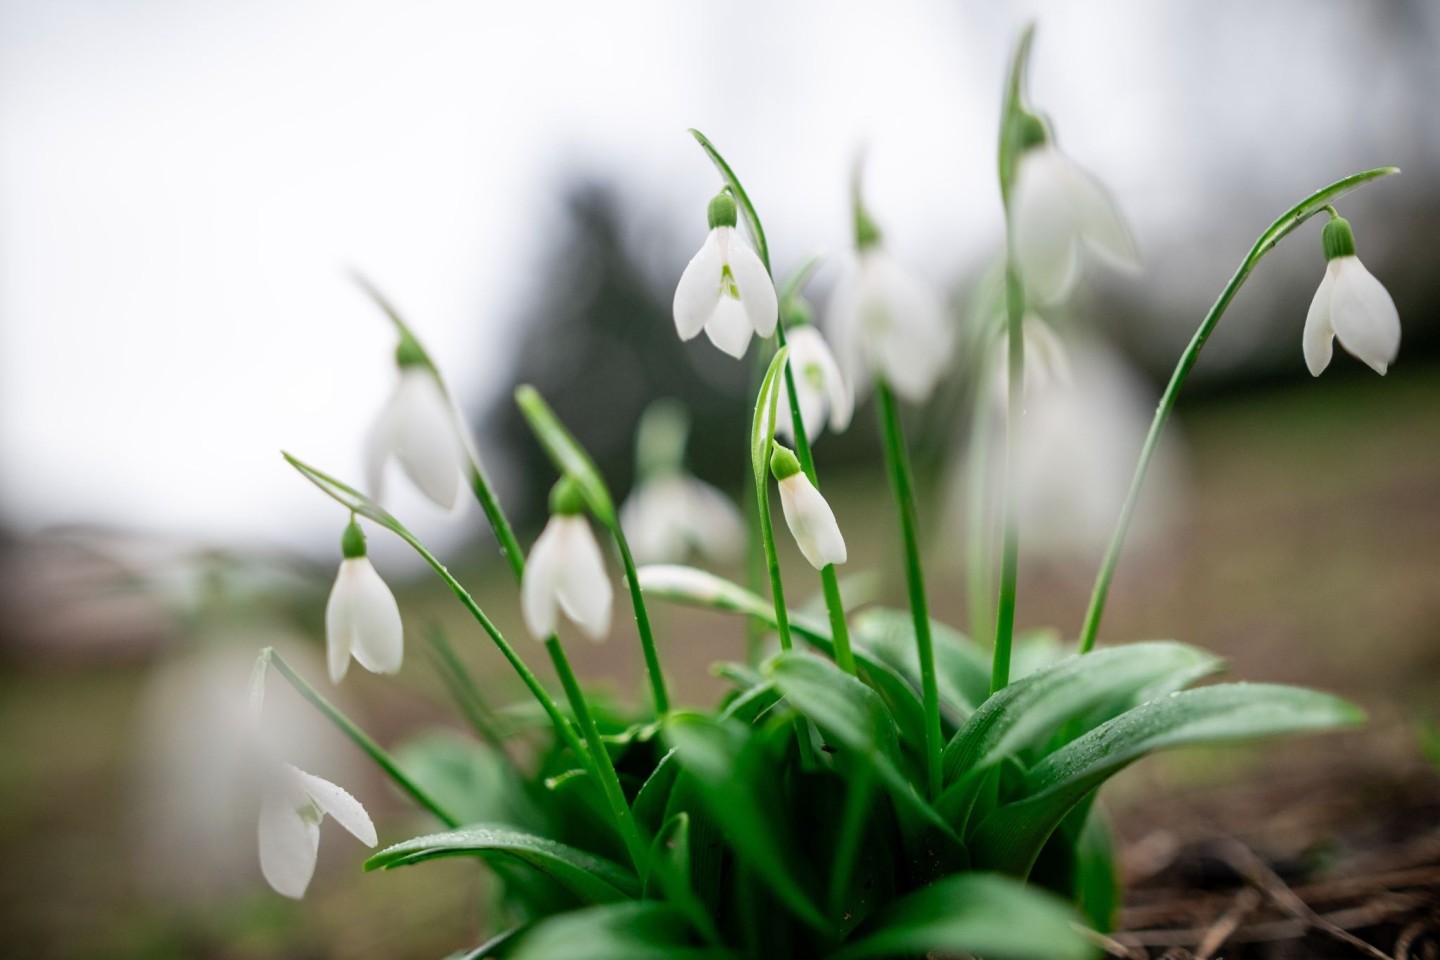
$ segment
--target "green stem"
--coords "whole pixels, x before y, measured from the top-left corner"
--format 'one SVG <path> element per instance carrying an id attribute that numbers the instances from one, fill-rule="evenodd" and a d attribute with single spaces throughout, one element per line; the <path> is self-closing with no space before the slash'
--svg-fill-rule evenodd
<path id="1" fill-rule="evenodd" d="M 1006 272 L 1006 297 L 1008 354 L 1005 426 L 1006 473 L 1003 488 L 1002 551 L 999 594 L 997 600 L 991 685 L 991 693 L 1008 686 L 1014 628 L 1018 572 L 1018 522 L 1017 493 L 1020 471 L 1020 422 L 1023 415 L 1023 368 L 1024 362 L 1023 319 L 1025 307 L 1024 292 L 1015 263 L 1014 252 L 1010 249 L 1007 253 Z"/>
<path id="2" fill-rule="evenodd" d="M 985 402 L 987 381 L 976 392 L 973 417 L 966 458 L 966 522 L 968 539 L 967 552 L 967 599 L 971 636 L 976 639 L 994 634 L 993 612 L 990 607 L 990 593 L 994 589 L 989 564 L 990 527 L 988 517 L 989 494 L 986 455 L 989 438 L 990 405 Z"/>
<path id="3" fill-rule="evenodd" d="M 908 591 L 914 626 L 922 683 L 922 698 L 925 717 L 924 731 L 927 778 L 930 799 L 938 796 L 941 786 L 941 756 L 942 746 L 939 701 L 929 614 L 919 550 L 914 491 L 906 448 L 895 398 L 887 383 L 879 379 L 876 386 L 879 413 L 885 440 L 886 462 L 899 511 Z"/>
<path id="4" fill-rule="evenodd" d="M 523 574 L 525 555 L 503 511 L 478 459 L 467 446 L 467 455 L 470 461 L 470 482 L 472 491 L 480 505 L 498 542 L 501 553 L 517 579 Z"/>
<path id="5" fill-rule="evenodd" d="M 615 767 L 569 662 L 556 636 L 552 634 L 546 641 L 545 645 L 584 736 L 590 748 L 589 752 L 598 774 L 597 780 L 615 821 L 617 829 L 638 874 L 643 876 L 649 853 L 649 845 L 642 836 L 624 795 Z"/>
<path id="6" fill-rule="evenodd" d="M 280 654 L 271 648 L 268 652 L 269 661 L 297 692 L 323 713 L 344 734 L 375 762 L 404 792 L 448 827 L 453 829 L 460 826 L 460 821 L 446 810 L 426 791 L 403 772 L 391 756 L 338 709 L 320 694 L 289 665 Z"/>
<path id="7" fill-rule="evenodd" d="M 646 665 L 656 716 L 663 716 L 669 712 L 669 698 L 648 612 L 639 583 L 636 566 L 626 538 L 618 521 L 610 529 L 619 549 Z"/>
<path id="8" fill-rule="evenodd" d="M 835 661 L 842 670 L 854 676 L 858 676 L 837 576 L 832 563 L 819 570 L 835 647 Z M 807 478 L 818 490 L 819 484 L 811 447 L 802 417 L 798 394 L 791 365 L 787 360 L 783 372 L 786 388 L 797 457 Z M 776 335 L 778 347 L 786 346 L 784 323 L 782 319 L 777 322 Z"/>
<path id="9" fill-rule="evenodd" d="M 1145 477 L 1163 431 L 1185 381 L 1198 360 L 1201 350 L 1238 291 L 1260 260 L 1283 238 L 1315 214 L 1331 209 L 1330 201 L 1364 183 L 1400 171 L 1394 167 L 1382 167 L 1351 175 L 1322 188 L 1281 215 L 1259 237 L 1204 318 L 1179 360 L 1160 402 L 1145 440 L 1120 516 L 1101 565 L 1082 627 L 1078 647 L 1081 654 L 1094 648 L 1100 622 L 1123 542 L 1128 531 Z"/>
<path id="10" fill-rule="evenodd" d="M 770 511 L 768 482 L 761 477 L 756 484 L 756 498 L 763 549 L 771 590 L 779 642 L 782 650 L 789 651 L 792 647 L 791 631 Z"/>
<path id="11" fill-rule="evenodd" d="M 438 626 L 433 626 L 424 632 L 431 645 L 438 672 L 472 727 L 479 736 L 502 756 L 506 755 L 503 742 L 495 727 L 493 714 L 469 672 Z"/>
<path id="12" fill-rule="evenodd" d="M 766 575 L 766 556 L 763 545 L 758 508 L 754 499 L 745 498 L 745 518 L 747 531 L 745 565 L 747 586 L 753 593 L 760 594 Z M 746 621 L 746 663 L 752 667 L 759 665 L 766 624 L 756 617 L 748 617 Z M 764 350 L 757 350 L 752 371 L 749 395 L 758 395 L 770 359 Z"/>

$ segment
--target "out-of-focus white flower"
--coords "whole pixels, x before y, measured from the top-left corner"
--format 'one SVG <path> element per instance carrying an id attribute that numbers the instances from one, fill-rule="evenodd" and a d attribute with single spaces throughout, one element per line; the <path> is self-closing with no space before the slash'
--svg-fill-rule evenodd
<path id="1" fill-rule="evenodd" d="M 938 297 L 931 289 L 892 258 L 877 242 L 863 247 L 833 293 L 826 322 L 846 377 L 856 394 L 862 394 L 876 377 L 882 378 L 900 397 L 917 404 L 926 401 L 950 363 L 956 333 Z"/>
<path id="2" fill-rule="evenodd" d="M 400 669 L 403 658 L 403 626 L 395 597 L 376 571 L 366 555 L 364 534 L 353 520 L 347 527 L 341 543 L 344 556 L 326 606 L 327 661 L 332 682 L 339 683 L 345 674 L 352 656 L 367 669 L 376 673 L 395 673 Z"/>
<path id="3" fill-rule="evenodd" d="M 736 358 L 743 357 L 753 332 L 769 338 L 774 332 L 778 316 L 778 300 L 771 277 L 758 257 L 741 238 L 736 228 L 737 212 L 734 200 L 725 192 L 712 199 L 709 209 L 710 232 L 698 253 L 692 258 L 682 274 L 673 301 L 674 320 L 681 340 L 691 340 L 703 330 L 718 348 Z"/>
<path id="4" fill-rule="evenodd" d="M 373 848 L 378 842 L 374 824 L 361 804 L 339 786 L 284 763 L 272 775 L 262 799 L 258 829 L 260 864 L 267 882 L 279 893 L 297 899 L 302 897 L 314 872 L 318 848 L 320 823 L 327 814 L 363 843 Z"/>
<path id="5" fill-rule="evenodd" d="M 1308 312 L 1303 334 L 1303 353 L 1309 371 L 1316 377 L 1328 366 L 1333 354 L 1333 341 L 1337 336 L 1346 350 L 1383 376 L 1398 354 L 1401 332 L 1397 308 L 1386 289 L 1364 266 L 1355 254 L 1353 237 L 1348 222 L 1338 217 L 1333 217 L 1323 230 L 1322 240 L 1327 258 L 1327 267 Z"/>
<path id="6" fill-rule="evenodd" d="M 1034 313 L 1026 313 L 1022 325 L 1024 349 L 1023 388 L 1027 396 L 1035 392 L 1067 387 L 1073 379 L 1068 349 L 1050 325 Z M 998 403 L 1005 403 L 1008 391 L 1008 335 L 1002 326 L 993 358 L 995 398 Z"/>
<path id="7" fill-rule="evenodd" d="M 558 482 L 551 497 L 552 516 L 533 546 L 527 561 L 521 588 L 522 610 L 527 627 L 534 638 L 544 640 L 557 630 L 557 607 L 588 636 L 597 641 L 605 638 L 610 629 L 613 591 L 599 546 L 584 513 L 583 499 L 572 481 L 566 478 Z"/>
<path id="8" fill-rule="evenodd" d="M 689 474 L 673 472 L 640 481 L 621 507 L 620 520 L 638 563 L 682 562 L 693 551 L 721 564 L 736 561 L 743 549 L 745 533 L 743 519 L 735 505 L 721 491 Z"/>
<path id="9" fill-rule="evenodd" d="M 783 512 L 788 526 L 802 553 L 810 564 L 818 570 L 833 564 L 844 564 L 847 559 L 846 545 L 829 504 L 804 473 L 793 452 L 775 443 L 771 459 L 771 470 L 777 482 Z"/>
<path id="10" fill-rule="evenodd" d="M 393 458 L 420 491 L 444 510 L 455 508 L 468 468 L 468 456 L 453 406 L 432 371 L 425 362 L 415 359 L 403 341 L 396 355 L 400 365 L 400 379 L 394 392 L 372 428 L 366 442 L 365 458 L 369 492 L 377 501 L 382 498 L 386 464 Z"/>
<path id="11" fill-rule="evenodd" d="M 839 433 L 848 428 L 854 409 L 854 394 L 822 335 L 812 324 L 794 326 L 786 333 L 790 351 L 787 362 L 793 377 L 803 425 L 807 438 L 814 444 L 827 422 L 833 432 Z M 776 417 L 776 433 L 790 442 L 794 441 L 793 415 L 785 411 Z M 788 409 L 788 402 L 782 397 L 781 406 Z"/>
<path id="12" fill-rule="evenodd" d="M 1068 297 L 1079 275 L 1081 244 L 1103 255 L 1117 266 L 1133 268 L 1138 265 L 1138 255 L 1130 232 L 1108 192 L 1095 178 L 1072 162 L 1051 143 L 1047 137 L 1022 153 L 1017 164 L 1011 199 L 1011 223 L 1015 253 L 1029 298 L 1039 304 L 1055 304 Z"/>
<path id="13" fill-rule="evenodd" d="M 712 603 L 734 593 L 734 585 L 720 577 L 694 567 L 678 564 L 659 563 L 642 566 L 637 569 L 637 578 L 642 591 L 669 599 L 697 603 Z"/>

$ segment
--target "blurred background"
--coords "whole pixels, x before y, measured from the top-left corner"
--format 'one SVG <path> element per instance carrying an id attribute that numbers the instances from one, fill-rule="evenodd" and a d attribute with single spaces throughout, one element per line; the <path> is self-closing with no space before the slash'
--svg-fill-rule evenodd
<path id="1" fill-rule="evenodd" d="M 743 493 L 751 365 L 675 337 L 669 307 L 676 279 L 705 236 L 705 206 L 720 184 L 685 129 L 701 128 L 734 164 L 763 216 L 779 277 L 823 254 L 809 291 L 821 321 L 849 244 L 848 176 L 863 150 L 867 196 L 892 252 L 944 295 L 961 330 L 977 325 L 1002 233 L 993 162 L 1002 78 L 1012 44 L 1027 19 L 1040 24 L 1029 90 L 1069 155 L 1109 186 L 1140 242 L 1145 268 L 1132 276 L 1088 264 L 1078 297 L 1050 320 L 1071 347 L 1076 392 L 1043 418 L 1022 568 L 1020 622 L 1072 637 L 1155 400 L 1179 352 L 1258 232 L 1290 204 L 1343 174 L 1390 163 L 1405 170 L 1340 202 L 1366 264 L 1394 295 L 1405 331 L 1399 362 L 1383 381 L 1342 351 L 1319 380 L 1305 372 L 1299 332 L 1324 266 L 1317 223 L 1305 226 L 1264 261 L 1213 336 L 1186 392 L 1137 537 L 1121 566 L 1102 640 L 1171 636 L 1224 652 L 1244 679 L 1318 684 L 1359 700 L 1376 716 L 1370 737 L 1404 764 L 1413 723 L 1431 718 L 1440 677 L 1440 290 L 1434 241 L 1440 191 L 1440 7 L 1425 0 L 1015 3 L 372 3 L 0 2 L 0 733 L 0 941 L 17 956 L 436 957 L 476 942 L 484 875 L 468 862 L 362 877 L 360 847 L 326 829 L 316 881 L 302 905 L 269 892 L 255 862 L 253 800 L 237 781 L 245 681 L 258 648 L 274 643 L 324 690 L 321 619 L 345 515 L 282 463 L 282 447 L 343 478 L 361 479 L 363 437 L 393 387 L 393 330 L 348 274 L 360 270 L 397 304 L 439 363 L 527 543 L 553 476 L 509 403 L 515 384 L 534 382 L 595 456 L 620 497 L 632 486 L 636 422 L 652 399 L 673 396 L 691 409 L 690 469 L 729 494 Z M 353 671 L 335 698 L 384 743 L 460 722 L 422 652 L 421 626 L 441 625 L 502 703 L 516 694 L 504 666 L 402 544 L 375 534 L 371 554 L 402 600 L 412 646 L 398 681 Z M 963 356 L 932 407 L 906 411 L 921 478 L 933 602 L 938 617 L 966 628 L 966 494 L 983 356 Z M 853 596 L 898 603 L 904 595 L 872 411 L 862 406 L 849 433 L 821 440 L 816 455 L 852 550 Z M 509 635 L 523 636 L 511 589 L 478 509 L 447 517 L 399 481 L 389 506 L 449 562 Z M 351 748 L 272 683 L 274 716 L 301 767 L 345 785 L 376 814 L 383 843 L 425 828 Z M 681 699 L 708 704 L 718 691 L 707 664 L 742 653 L 739 623 L 663 609 L 657 619 Z M 588 675 L 626 700 L 637 688 L 640 654 L 623 621 L 603 649 L 571 644 Z M 802 601 L 816 586 L 794 552 L 786 566 Z"/>

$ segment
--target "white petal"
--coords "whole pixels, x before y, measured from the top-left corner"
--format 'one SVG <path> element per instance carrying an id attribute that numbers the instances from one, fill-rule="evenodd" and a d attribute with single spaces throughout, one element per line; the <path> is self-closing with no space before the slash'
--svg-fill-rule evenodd
<path id="1" fill-rule="evenodd" d="M 428 498 L 447 511 L 453 509 L 458 499 L 462 475 L 465 471 L 464 452 L 451 411 L 451 407 L 434 377 L 422 368 L 412 367 L 403 371 L 399 398 L 400 414 L 399 433 L 395 440 L 395 456 L 409 478 Z"/>
<path id="2" fill-rule="evenodd" d="M 1383 376 L 1398 354 L 1401 332 L 1398 312 L 1387 290 L 1363 265 L 1355 256 L 1335 258 L 1332 263 L 1337 265 L 1335 282 L 1332 296 L 1331 321 L 1336 335 L 1346 349 Z"/>
<path id="3" fill-rule="evenodd" d="M 948 366 L 954 343 L 954 330 L 938 298 L 930 287 L 882 251 L 876 250 L 866 254 L 867 289 L 860 318 L 868 360 L 873 372 L 881 374 L 900 396 L 913 402 L 925 401 Z"/>
<path id="4" fill-rule="evenodd" d="M 345 829 L 367 846 L 374 847 L 378 840 L 373 822 L 359 801 L 342 788 L 324 779 L 297 769 L 295 773 L 304 791 L 322 812 L 331 816 Z"/>
<path id="5" fill-rule="evenodd" d="M 836 350 L 836 357 L 848 383 L 852 384 L 857 392 L 868 390 L 873 374 L 866 363 L 861 326 L 862 301 L 865 295 L 864 260 L 859 260 L 852 264 L 837 282 L 829 302 L 825 319 L 826 331 Z"/>
<path id="6" fill-rule="evenodd" d="M 1126 267 L 1138 267 L 1139 257 L 1133 238 L 1112 197 L 1099 181 L 1061 154 L 1057 154 L 1061 162 L 1059 169 L 1062 187 L 1073 211 L 1078 232 L 1085 240 L 1110 258 L 1115 264 Z"/>
<path id="7" fill-rule="evenodd" d="M 743 303 L 728 295 L 722 295 L 704 328 L 709 339 L 722 351 L 737 359 L 743 357 L 754 330 Z"/>
<path id="8" fill-rule="evenodd" d="M 795 383 L 806 433 L 812 442 L 817 440 L 828 417 L 832 430 L 839 432 L 847 427 L 853 412 L 854 399 L 834 357 L 820 332 L 812 326 L 805 325 L 789 332 L 788 339 L 791 350 L 789 364 Z M 777 431 L 787 438 L 793 437 L 792 418 L 786 416 L 778 418 Z"/>
<path id="9" fill-rule="evenodd" d="M 344 578 L 349 581 L 348 594 L 352 630 L 350 650 L 356 660 L 371 672 L 389 674 L 399 671 L 403 658 L 403 625 L 394 595 L 375 570 L 367 556 L 343 560 L 337 583 Z"/>
<path id="10" fill-rule="evenodd" d="M 685 490 L 687 539 L 691 546 L 718 563 L 728 563 L 739 559 L 745 543 L 745 529 L 742 515 L 730 498 L 714 487 L 694 477 L 687 476 L 679 479 Z"/>
<path id="11" fill-rule="evenodd" d="M 783 513 L 794 538 L 807 560 L 818 570 L 830 564 L 843 564 L 847 558 L 846 546 L 833 513 L 828 503 L 803 473 L 798 473 L 778 483 Z"/>
<path id="12" fill-rule="evenodd" d="M 713 313 L 721 294 L 721 278 L 724 262 L 716 230 L 712 230 L 699 250 L 687 265 L 677 286 L 673 302 L 673 316 L 680 339 L 688 341 L 699 334 Z"/>
<path id="13" fill-rule="evenodd" d="M 653 564 L 637 568 L 637 578 L 643 592 L 663 597 L 705 604 L 716 601 L 732 591 L 732 585 L 720 577 L 698 568 L 675 564 Z"/>
<path id="14" fill-rule="evenodd" d="M 587 520 L 582 515 L 554 517 L 551 524 L 562 524 L 561 541 L 564 547 L 557 586 L 557 597 L 567 616 L 593 640 L 603 640 L 610 630 L 613 591 L 600 549 Z"/>
<path id="15" fill-rule="evenodd" d="M 1302 348 L 1307 367 L 1313 376 L 1319 376 L 1328 365 L 1332 357 L 1334 332 L 1331 322 L 1332 296 L 1336 277 L 1330 261 L 1309 307 L 1303 333 Z"/>
<path id="16" fill-rule="evenodd" d="M 1033 300 L 1041 304 L 1054 304 L 1064 299 L 1073 287 L 1078 274 L 1078 232 L 1070 200 L 1065 189 L 1065 160 L 1050 147 L 1026 151 L 1020 160 L 1013 191 L 1011 212 L 1014 248 L 1023 281 Z"/>
<path id="17" fill-rule="evenodd" d="M 778 298 L 772 280 L 756 253 L 736 236 L 732 236 L 728 242 L 729 265 L 752 328 L 763 338 L 773 336 L 778 316 Z"/>
<path id="18" fill-rule="evenodd" d="M 401 397 L 402 379 L 373 424 L 366 438 L 364 455 L 367 491 L 372 498 L 378 501 L 383 499 L 385 466 L 395 453 L 401 428 Z"/>
<path id="19" fill-rule="evenodd" d="M 298 811 L 309 801 L 304 795 L 288 783 L 272 785 L 263 795 L 258 826 L 259 857 L 263 875 L 272 888 L 283 895 L 297 899 L 302 897 L 314 873 L 319 840 L 319 823 L 303 818 Z"/>
<path id="20" fill-rule="evenodd" d="M 355 605 L 353 600 L 354 582 L 353 576 L 347 575 L 351 561 L 347 559 L 341 563 L 336 579 L 327 601 L 325 618 L 326 630 L 327 663 L 331 682 L 338 684 L 347 672 L 353 646 L 356 625 L 355 616 Z"/>
<path id="21" fill-rule="evenodd" d="M 559 523 L 560 518 L 552 517 L 534 544 L 527 559 L 521 589 L 522 611 L 528 629 L 535 639 L 544 640 L 556 631 L 556 601 L 563 547 Z"/>
<path id="22" fill-rule="evenodd" d="M 621 507 L 620 520 L 633 554 L 638 563 L 676 562 L 685 558 L 687 547 L 681 527 L 684 521 L 676 512 L 685 510 L 683 502 L 677 502 L 673 494 L 673 484 L 669 478 L 639 483 Z"/>

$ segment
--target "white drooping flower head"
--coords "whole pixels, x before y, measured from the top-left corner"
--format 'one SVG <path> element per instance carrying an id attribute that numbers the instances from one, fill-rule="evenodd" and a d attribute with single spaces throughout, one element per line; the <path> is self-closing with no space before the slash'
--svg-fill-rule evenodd
<path id="1" fill-rule="evenodd" d="M 682 340 L 691 340 L 703 330 L 718 348 L 735 358 L 743 357 L 753 333 L 765 338 L 773 335 L 778 317 L 778 302 L 772 279 L 764 265 L 738 233 L 736 203 L 728 193 L 722 192 L 711 201 L 709 208 L 710 231 L 702 246 L 683 271 L 674 296 L 673 311 L 677 331 Z"/>
<path id="2" fill-rule="evenodd" d="M 408 334 L 403 336 L 395 354 L 400 378 L 395 390 L 370 432 L 365 449 L 367 482 L 371 496 L 377 500 L 382 498 L 386 465 L 393 458 L 421 492 L 443 509 L 452 510 L 457 503 L 469 465 L 468 453 L 461 432 L 458 416 L 422 349 Z"/>
<path id="3" fill-rule="evenodd" d="M 737 561 L 743 551 L 745 535 L 743 518 L 733 502 L 723 493 L 687 472 L 684 465 L 690 418 L 682 404 L 670 398 L 660 398 L 647 407 L 638 424 L 636 444 L 636 484 L 620 510 L 620 522 L 638 563 L 671 563 L 686 560 L 693 551 L 723 565 Z"/>
<path id="4" fill-rule="evenodd" d="M 1022 150 L 1017 161 L 1010 197 L 1010 227 L 1013 233 L 1013 247 L 1029 300 L 1040 305 L 1052 305 L 1062 301 L 1072 292 L 1080 272 L 1082 248 L 1099 254 L 1117 268 L 1133 269 L 1138 266 L 1138 252 L 1127 225 L 1107 190 L 1092 176 L 1059 151 L 1040 119 L 1028 114 L 1023 117 Z"/>
<path id="5" fill-rule="evenodd" d="M 1347 221 L 1333 214 L 1321 236 L 1327 260 L 1326 271 L 1309 308 L 1303 334 L 1303 352 L 1308 369 L 1316 377 L 1328 366 L 1333 354 L 1333 339 L 1338 338 L 1346 350 L 1383 376 L 1398 354 L 1401 332 L 1397 308 L 1386 289 L 1364 266 L 1355 254 L 1353 234 Z"/>
<path id="6" fill-rule="evenodd" d="M 1027 398 L 1033 393 L 1066 388 L 1073 378 L 1069 350 L 1051 326 L 1036 314 L 1027 312 L 1022 320 L 1023 354 L 1024 362 L 1022 388 Z M 994 398 L 996 403 L 1005 404 L 1008 394 L 1008 336 L 1002 326 L 992 361 Z"/>
<path id="7" fill-rule="evenodd" d="M 770 463 L 772 473 L 777 481 L 783 513 L 790 531 L 805 558 L 816 570 L 845 563 L 848 555 L 845 542 L 829 504 L 805 474 L 792 451 L 775 442 Z"/>
<path id="8" fill-rule="evenodd" d="M 339 683 L 347 671 L 351 656 L 371 672 L 389 674 L 399 672 L 403 658 L 403 626 L 395 597 L 375 570 L 366 553 L 365 537 L 357 522 L 352 519 L 342 537 L 343 558 L 326 606 L 327 662 L 332 683 Z"/>
<path id="9" fill-rule="evenodd" d="M 258 826 L 259 854 L 262 872 L 270 886 L 285 896 L 298 899 L 304 895 L 315 869 L 321 821 L 328 813 L 349 832 L 367 846 L 374 847 L 378 839 L 373 822 L 359 801 L 337 785 L 284 763 L 274 771 L 267 784 L 263 795 Z"/>
<path id="10" fill-rule="evenodd" d="M 857 252 L 853 262 L 834 288 L 827 318 L 828 333 L 835 345 L 845 377 L 856 395 L 862 395 L 878 377 L 901 397 L 916 404 L 926 401 L 950 365 L 957 335 L 936 292 L 892 258 L 881 245 L 879 232 L 856 198 Z"/>
<path id="11" fill-rule="evenodd" d="M 583 497 L 574 481 L 562 477 L 551 494 L 551 518 L 533 546 L 527 561 L 521 587 L 522 610 L 527 627 L 535 639 L 544 640 L 556 631 L 560 610 L 592 640 L 603 640 L 610 630 L 613 591 L 599 546 L 585 516 Z"/>
<path id="12" fill-rule="evenodd" d="M 848 428 L 854 409 L 854 393 L 820 331 L 808 322 L 787 325 L 787 340 L 790 350 L 787 362 L 794 380 L 802 425 L 809 440 L 813 445 L 827 424 L 833 432 L 840 433 Z M 792 414 L 788 411 L 788 403 L 782 400 L 783 411 L 777 415 L 775 422 L 776 434 L 793 444 L 795 434 Z"/>

